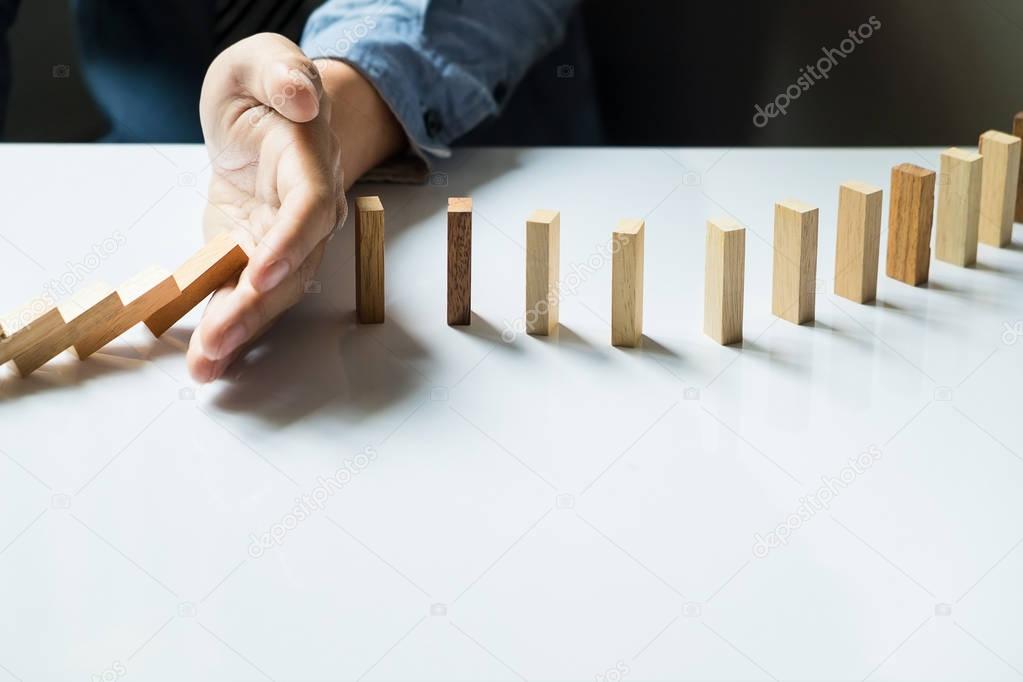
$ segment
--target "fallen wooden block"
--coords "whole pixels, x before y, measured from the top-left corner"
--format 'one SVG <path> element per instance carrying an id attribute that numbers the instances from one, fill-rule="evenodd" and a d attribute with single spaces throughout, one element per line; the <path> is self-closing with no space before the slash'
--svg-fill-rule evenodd
<path id="1" fill-rule="evenodd" d="M 1023 222 L 1023 157 L 1021 161 L 1020 169 L 1018 173 L 1016 202 L 1015 217 L 1015 222 Z M 1013 125 L 1013 136 L 1023 139 L 1023 112 L 1019 112 L 1014 118 Z"/>
<path id="2" fill-rule="evenodd" d="M 154 266 L 133 277 L 117 288 L 115 293 L 121 305 L 109 307 L 100 306 L 86 311 L 80 316 L 80 330 L 73 343 L 73 350 L 82 361 L 137 324 L 143 321 L 182 294 L 172 274 L 160 267 Z"/>
<path id="3" fill-rule="evenodd" d="M 473 206 L 471 198 L 448 198 L 448 221 L 447 280 L 447 325 L 469 325 L 471 320 L 471 264 L 472 242 L 472 214 Z"/>
<path id="4" fill-rule="evenodd" d="M 1020 172 L 1021 152 L 1021 141 L 1019 137 L 996 131 L 989 131 L 980 136 L 978 151 L 984 156 L 980 212 L 979 241 L 989 245 L 1003 247 L 1008 245 L 1011 241 Z"/>
<path id="5" fill-rule="evenodd" d="M 611 316 L 612 346 L 634 347 L 639 344 L 642 337 L 643 314 L 644 233 L 645 229 L 642 219 L 621 220 L 612 235 L 612 297 Z"/>
<path id="6" fill-rule="evenodd" d="M 558 326 L 559 310 L 560 214 L 556 211 L 548 210 L 536 210 L 527 219 L 526 242 L 526 309 L 525 318 L 527 334 L 548 336 Z"/>
<path id="7" fill-rule="evenodd" d="M 938 194 L 936 224 L 935 257 L 939 260 L 963 267 L 976 263 L 981 198 L 983 159 L 980 154 L 951 148 L 941 154 L 941 172 L 942 184 Z"/>
<path id="8" fill-rule="evenodd" d="M 360 197 L 356 200 L 355 269 L 356 287 L 356 308 L 358 321 L 363 324 L 376 324 L 384 322 L 384 294 L 385 290 L 384 253 L 385 232 L 384 211 L 381 201 L 378 196 Z"/>
<path id="9" fill-rule="evenodd" d="M 92 318 L 111 319 L 123 306 L 121 299 L 109 285 L 101 282 L 96 282 L 83 287 L 67 300 L 58 304 L 56 308 L 62 322 L 43 336 L 34 339 L 28 347 L 14 355 L 14 363 L 21 376 L 27 376 L 56 356 L 73 345 L 76 339 L 86 332 Z"/>
<path id="10" fill-rule="evenodd" d="M 883 189 L 860 182 L 848 182 L 840 184 L 835 264 L 834 294 L 858 303 L 866 303 L 874 300 L 876 296 L 879 255 Z"/>
<path id="11" fill-rule="evenodd" d="M 745 263 L 745 228 L 730 218 L 708 220 L 706 234 L 704 332 L 723 346 L 742 342 L 743 336 L 744 275 Z"/>
<path id="12" fill-rule="evenodd" d="M 144 320 L 145 324 L 156 337 L 160 337 L 170 328 L 214 291 L 233 278 L 244 268 L 248 261 L 248 257 L 244 250 L 229 233 L 221 233 L 212 239 L 181 265 L 172 275 L 181 293 L 178 297 Z"/>
<path id="13" fill-rule="evenodd" d="M 56 306 L 39 299 L 29 302 L 0 320 L 0 366 L 31 348 L 39 340 L 54 332 L 64 324 L 64 320 Z M 15 365 L 20 375 L 24 373 L 22 367 L 15 359 Z"/>
<path id="14" fill-rule="evenodd" d="M 773 314 L 796 324 L 803 324 L 815 320 L 815 299 L 819 210 L 799 201 L 789 200 L 775 204 L 772 310 Z"/>
<path id="15" fill-rule="evenodd" d="M 930 242 L 934 208 L 934 195 L 936 176 L 933 171 L 909 163 L 896 166 L 892 169 L 886 268 L 886 276 L 914 286 L 924 283 L 929 279 Z"/>

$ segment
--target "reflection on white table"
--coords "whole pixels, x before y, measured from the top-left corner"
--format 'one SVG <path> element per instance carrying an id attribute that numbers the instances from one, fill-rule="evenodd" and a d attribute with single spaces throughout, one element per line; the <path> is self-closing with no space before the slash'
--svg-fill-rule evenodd
<path id="1" fill-rule="evenodd" d="M 1023 371 L 1023 241 L 1001 250 L 981 245 L 975 269 L 932 263 L 930 284 L 916 289 L 882 277 L 876 305 L 855 305 L 831 294 L 838 184 L 852 178 L 886 187 L 890 167 L 905 160 L 936 168 L 939 150 L 478 150 L 458 153 L 425 187 L 359 187 L 357 193 L 380 193 L 387 211 L 387 323 L 371 327 L 354 324 L 351 226 L 331 242 L 323 268 L 308 296 L 225 381 L 198 388 L 187 377 L 183 352 L 200 310 L 158 342 L 138 327 L 84 364 L 65 354 L 26 381 L 3 370 L 0 399 L 0 679 L 496 679 L 1016 679 L 1023 675 L 1023 444 L 1019 393 Z M 9 146 L 2 149 L 1 306 L 8 309 L 44 290 L 61 293 L 97 278 L 117 283 L 154 262 L 172 267 L 197 246 L 208 168 L 200 147 Z M 770 316 L 772 202 L 791 197 L 820 206 L 817 323 L 800 328 Z M 704 221 L 726 213 L 748 226 L 745 344 L 723 349 L 701 333 Z M 562 327 L 546 340 L 509 332 L 523 312 L 525 217 L 535 208 L 558 208 L 562 219 Z M 646 219 L 645 338 L 641 349 L 609 346 L 610 232 L 626 216 Z M 463 329 L 445 325 L 445 199 L 461 194 L 474 198 L 473 325 Z"/>

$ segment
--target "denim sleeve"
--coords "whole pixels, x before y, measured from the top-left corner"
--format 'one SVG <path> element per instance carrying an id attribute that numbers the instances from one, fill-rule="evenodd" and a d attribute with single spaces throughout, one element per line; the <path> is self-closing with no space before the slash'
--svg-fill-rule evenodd
<path id="1" fill-rule="evenodd" d="M 310 16 L 301 43 L 309 58 L 334 58 L 347 62 L 372 82 L 403 126 L 415 151 L 448 157 L 450 144 L 491 116 L 496 116 L 530 66 L 562 41 L 567 23 L 580 0 L 329 0 Z"/>

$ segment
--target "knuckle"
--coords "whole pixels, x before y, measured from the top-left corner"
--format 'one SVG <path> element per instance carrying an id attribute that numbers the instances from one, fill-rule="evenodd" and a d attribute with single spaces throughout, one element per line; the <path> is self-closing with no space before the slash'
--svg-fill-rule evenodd
<path id="1" fill-rule="evenodd" d="M 268 297 L 256 295 L 253 299 L 245 316 L 247 319 L 247 329 L 252 330 L 258 329 L 271 320 L 271 311 L 268 304 Z"/>

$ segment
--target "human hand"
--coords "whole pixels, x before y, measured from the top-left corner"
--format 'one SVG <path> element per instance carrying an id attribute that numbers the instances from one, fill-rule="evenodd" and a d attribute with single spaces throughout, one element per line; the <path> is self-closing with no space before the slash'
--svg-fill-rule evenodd
<path id="1" fill-rule="evenodd" d="M 251 258 L 237 281 L 215 292 L 188 347 L 188 367 L 195 381 L 208 382 L 220 377 L 249 341 L 257 337 L 299 299 L 318 268 L 327 238 L 344 222 L 347 209 L 339 140 L 331 125 L 331 99 L 325 93 L 319 70 L 292 41 L 277 34 L 259 34 L 241 41 L 221 53 L 207 71 L 200 102 L 201 122 L 212 168 L 204 226 L 207 238 L 221 231 L 232 231 L 246 248 Z"/>

